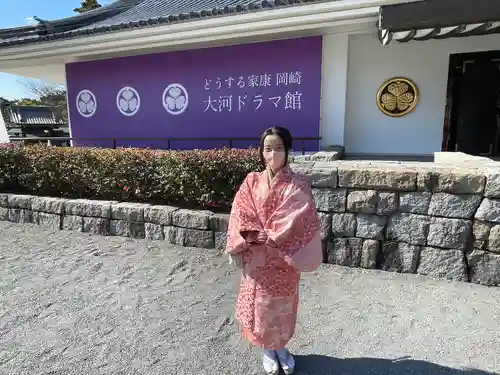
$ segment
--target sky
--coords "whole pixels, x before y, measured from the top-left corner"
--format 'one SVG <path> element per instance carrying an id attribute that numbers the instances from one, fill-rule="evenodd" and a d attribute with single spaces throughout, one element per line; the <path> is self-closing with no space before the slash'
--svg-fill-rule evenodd
<path id="1" fill-rule="evenodd" d="M 48 20 L 62 18 L 74 15 L 73 9 L 80 6 L 80 0 L 0 0 L 0 29 L 6 28 L 23 26 L 35 23 L 33 16 Z M 8 74 L 0 72 L 0 96 L 11 99 L 31 96 L 26 91 L 22 85 L 17 82 L 20 77 Z M 98 1 L 102 5 L 112 2 L 111 1 Z"/>

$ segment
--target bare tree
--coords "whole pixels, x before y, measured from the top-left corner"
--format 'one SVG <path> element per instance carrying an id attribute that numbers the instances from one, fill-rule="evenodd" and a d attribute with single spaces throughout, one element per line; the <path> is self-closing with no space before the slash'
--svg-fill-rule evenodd
<path id="1" fill-rule="evenodd" d="M 42 81 L 24 77 L 17 80 L 25 89 L 27 93 L 40 99 L 44 97 L 58 95 L 65 95 L 66 93 L 65 86 L 61 85 L 50 84 Z"/>
<path id="2" fill-rule="evenodd" d="M 18 104 L 41 105 L 46 105 L 56 107 L 62 118 L 66 121 L 68 120 L 67 107 L 67 95 L 65 87 L 62 85 L 57 85 L 51 84 L 38 80 L 23 77 L 18 80 L 18 82 L 25 87 L 27 94 L 36 98 L 31 101 L 31 103 L 20 103 Z"/>

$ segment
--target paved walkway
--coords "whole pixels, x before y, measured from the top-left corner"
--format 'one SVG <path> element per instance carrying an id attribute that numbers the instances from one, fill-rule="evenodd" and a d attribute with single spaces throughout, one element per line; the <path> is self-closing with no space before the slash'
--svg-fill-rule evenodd
<path id="1" fill-rule="evenodd" d="M 162 243 L 61 232 L 49 234 L 35 227 L 0 222 L 0 374 L 60 375 L 75 374 L 185 375 L 200 374 L 261 374 L 259 359 L 255 350 L 241 339 L 233 318 L 238 273 L 229 270 L 226 259 L 209 250 L 175 248 Z M 303 278 L 300 320 L 291 348 L 297 354 L 297 375 L 437 375 L 482 374 L 500 372 L 500 288 L 487 288 L 466 284 L 455 284 L 418 277 L 349 269 L 325 265 L 317 272 Z M 464 367 L 479 369 L 463 371 L 457 370 Z"/>

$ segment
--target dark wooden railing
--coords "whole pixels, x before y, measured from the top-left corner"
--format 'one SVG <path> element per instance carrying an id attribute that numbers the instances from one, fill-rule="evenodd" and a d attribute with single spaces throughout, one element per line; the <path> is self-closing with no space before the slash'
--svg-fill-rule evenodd
<path id="1" fill-rule="evenodd" d="M 156 144 L 158 143 L 163 143 L 165 147 L 159 147 L 157 148 L 171 150 L 172 142 L 227 142 L 227 144 L 223 147 L 234 148 L 235 142 L 254 142 L 259 145 L 260 141 L 260 138 L 237 137 L 207 137 L 171 138 L 126 138 L 91 138 L 69 137 L 22 137 L 18 138 L 12 138 L 10 142 L 21 142 L 25 144 L 32 143 L 47 143 L 48 145 L 59 146 L 69 146 L 69 144 L 64 145 L 64 142 L 80 141 L 85 142 L 111 142 L 111 148 L 115 149 L 118 147 L 130 147 L 128 146 L 120 146 L 119 141 L 138 142 L 152 141 Z M 301 145 L 300 150 L 303 155 L 306 151 L 306 142 L 315 141 L 320 141 L 322 137 L 294 137 L 294 144 L 299 141 Z"/>

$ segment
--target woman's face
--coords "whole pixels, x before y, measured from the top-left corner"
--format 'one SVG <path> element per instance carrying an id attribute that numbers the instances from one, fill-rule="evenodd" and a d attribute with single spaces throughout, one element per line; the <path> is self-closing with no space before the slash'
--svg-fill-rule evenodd
<path id="1" fill-rule="evenodd" d="M 285 165 L 286 159 L 286 154 L 284 145 L 282 140 L 279 136 L 275 135 L 269 135 L 264 139 L 263 150 L 263 156 L 266 164 L 272 171 L 272 172 L 276 173 Z"/>

